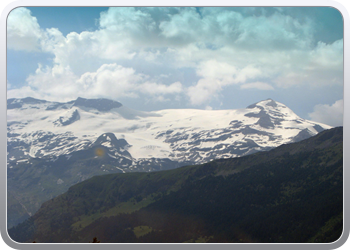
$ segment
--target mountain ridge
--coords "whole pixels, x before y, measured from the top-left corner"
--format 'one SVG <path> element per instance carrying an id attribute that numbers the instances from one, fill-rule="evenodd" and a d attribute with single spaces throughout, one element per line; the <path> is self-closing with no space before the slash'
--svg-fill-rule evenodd
<path id="1" fill-rule="evenodd" d="M 124 106 L 118 102 L 106 99 L 87 99 L 81 98 L 65 103 L 53 103 L 42 100 L 23 98 L 25 99 L 8 99 L 8 106 L 8 132 L 10 139 L 8 143 L 16 142 L 28 145 L 24 147 L 17 147 L 23 158 L 50 155 L 67 154 L 63 147 L 52 145 L 49 150 L 35 144 L 36 138 L 33 134 L 38 128 L 44 132 L 52 133 L 57 137 L 63 137 L 65 132 L 69 132 L 75 138 L 67 137 L 67 141 L 75 140 L 75 144 L 88 146 L 102 134 L 108 131 L 124 139 L 131 145 L 130 154 L 136 159 L 154 157 L 182 161 L 191 161 L 201 163 L 215 158 L 214 150 L 207 149 L 218 147 L 218 157 L 235 157 L 258 151 L 267 150 L 282 144 L 295 141 L 299 138 L 304 139 L 330 127 L 326 125 L 302 119 L 284 105 L 269 99 L 250 105 L 246 109 L 234 110 L 221 110 L 213 111 L 189 109 L 185 110 L 162 110 L 150 112 L 135 111 Z M 244 145 L 249 146 L 252 141 L 256 144 L 253 151 L 246 150 Z M 39 155 L 30 153 L 41 151 Z M 306 129 L 308 130 L 299 135 L 301 131 Z M 35 150 L 31 147 L 40 147 Z M 9 153 L 8 159 L 12 157 Z M 56 109 L 51 107 L 56 105 Z"/>
<path id="2" fill-rule="evenodd" d="M 302 119 L 284 105 L 271 99 L 258 102 L 245 109 L 233 110 L 163 110 L 151 112 L 143 112 L 130 109 L 117 102 L 105 99 L 87 99 L 81 98 L 65 103 L 57 103 L 31 98 L 9 99 L 7 117 L 7 160 L 8 188 L 11 192 L 8 204 L 8 224 L 13 226 L 38 210 L 41 203 L 66 191 L 70 186 L 95 175 L 112 173 L 147 172 L 171 169 L 187 165 L 199 164 L 222 158 L 240 157 L 262 151 L 270 150 L 283 144 L 300 141 L 331 127 Z M 107 105 L 104 109 L 100 107 L 106 101 Z"/>

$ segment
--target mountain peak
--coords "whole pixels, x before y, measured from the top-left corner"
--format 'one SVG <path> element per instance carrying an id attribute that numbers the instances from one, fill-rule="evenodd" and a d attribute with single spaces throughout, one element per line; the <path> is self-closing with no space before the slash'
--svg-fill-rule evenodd
<path id="1" fill-rule="evenodd" d="M 252 109 L 256 107 L 268 106 L 273 107 L 277 107 L 279 103 L 270 98 L 268 98 L 268 99 L 260 101 L 256 103 L 250 105 L 246 108 Z"/>
<path id="2" fill-rule="evenodd" d="M 87 99 L 79 97 L 74 101 L 73 106 L 83 107 L 96 109 L 99 111 L 108 111 L 114 108 L 118 108 L 122 106 L 122 104 L 116 101 L 115 101 L 108 99 L 103 98 L 95 99 Z"/>
<path id="3" fill-rule="evenodd" d="M 264 128 L 273 128 L 277 125 L 280 125 L 282 121 L 286 120 L 293 120 L 295 121 L 301 119 L 293 111 L 283 104 L 275 101 L 270 98 L 258 102 L 247 107 L 248 110 L 253 109 L 244 115 L 247 117 L 252 117 L 259 118 L 257 124 Z M 256 109 L 259 109 L 258 113 Z"/>
<path id="4" fill-rule="evenodd" d="M 48 101 L 33 98 L 31 97 L 28 97 L 24 98 L 11 98 L 7 100 L 7 109 L 11 109 L 20 108 L 25 104 L 38 104 L 45 103 Z"/>
<path id="5" fill-rule="evenodd" d="M 114 152 L 115 155 L 122 155 L 128 158 L 131 158 L 131 154 L 126 149 L 131 146 L 128 143 L 125 139 L 118 139 L 115 135 L 114 133 L 109 132 L 105 133 L 104 133 L 98 137 L 96 141 L 92 145 L 96 147 L 102 146 L 108 148 L 111 153 Z M 102 149 L 98 149 L 103 151 L 99 151 L 100 153 L 105 151 Z M 97 155 L 101 155 L 98 152 Z"/>

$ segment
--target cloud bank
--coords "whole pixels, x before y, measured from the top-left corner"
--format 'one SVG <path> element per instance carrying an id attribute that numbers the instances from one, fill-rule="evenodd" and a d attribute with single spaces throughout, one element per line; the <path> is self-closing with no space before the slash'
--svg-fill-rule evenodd
<path id="1" fill-rule="evenodd" d="M 101 13 L 96 31 L 72 32 L 65 36 L 56 28 L 43 30 L 27 8 L 17 8 L 10 13 L 8 20 L 8 49 L 40 52 L 54 55 L 53 65 L 41 65 L 27 78 L 25 87 L 8 90 L 8 97 L 35 95 L 54 100 L 74 99 L 78 96 L 89 97 L 104 97 L 115 99 L 122 97 L 136 98 L 142 96 L 163 102 L 169 100 L 179 100 L 179 95 L 191 106 L 207 106 L 230 86 L 238 85 L 240 89 L 252 89 L 273 91 L 300 85 L 311 86 L 341 86 L 343 82 L 343 39 L 337 40 L 327 43 L 315 40 L 316 22 L 309 18 L 298 18 L 275 8 L 269 12 L 243 8 L 191 8 L 123 7 L 110 9 Z M 182 76 L 189 71 L 192 77 L 188 78 Z M 159 77 L 165 75 L 172 77 Z"/>
<path id="2" fill-rule="evenodd" d="M 320 104 L 315 106 L 314 108 L 314 112 L 310 113 L 309 114 L 310 118 L 314 121 L 320 122 L 332 126 L 343 126 L 343 110 L 344 105 L 343 100 L 337 100 L 336 102 L 331 105 L 325 104 Z"/>

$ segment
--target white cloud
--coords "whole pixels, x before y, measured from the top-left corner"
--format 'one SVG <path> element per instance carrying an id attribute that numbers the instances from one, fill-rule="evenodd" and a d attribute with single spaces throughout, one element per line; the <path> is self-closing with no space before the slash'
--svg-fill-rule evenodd
<path id="1" fill-rule="evenodd" d="M 35 51 L 39 51 L 40 47 L 40 40 L 43 34 L 42 30 L 41 30 L 36 18 L 32 16 L 30 11 L 25 8 L 20 7 L 11 11 L 8 16 L 7 21 L 7 47 L 10 49 L 18 50 Z"/>
<path id="2" fill-rule="evenodd" d="M 7 79 L 7 89 L 11 89 L 11 84 Z"/>
<path id="3" fill-rule="evenodd" d="M 206 102 L 209 102 L 213 97 L 217 96 L 217 93 L 221 91 L 224 86 L 235 83 L 234 75 L 236 74 L 236 68 L 226 63 L 215 61 L 217 60 L 209 60 L 201 63 L 198 67 L 196 72 L 199 77 L 203 77 L 197 82 L 197 84 L 188 88 L 187 93 L 190 99 L 191 105 L 200 105 Z"/>
<path id="4" fill-rule="evenodd" d="M 268 90 L 274 90 L 274 89 L 270 84 L 262 82 L 254 82 L 250 83 L 244 84 L 239 88 L 244 89 L 251 89 Z"/>
<path id="5" fill-rule="evenodd" d="M 314 25 L 307 17 L 303 23 L 289 16 L 277 12 L 272 15 L 252 15 L 244 17 L 241 13 L 227 9 L 205 8 L 200 13 L 194 8 L 184 8 L 179 12 L 169 17 L 171 18 L 160 23 L 159 27 L 162 35 L 172 42 L 176 42 L 180 45 L 205 41 L 213 44 L 217 46 L 230 46 L 243 49 L 258 50 L 265 49 L 284 50 L 308 48 L 311 44 Z"/>
<path id="6" fill-rule="evenodd" d="M 7 91 L 7 98 L 20 98 L 31 97 L 39 99 L 45 99 L 50 100 L 50 98 L 47 98 L 49 97 L 44 95 L 40 92 L 38 92 L 34 90 L 29 86 L 23 86 L 23 87 L 15 89 L 11 89 Z"/>
<path id="7" fill-rule="evenodd" d="M 300 49 L 309 48 L 312 41 L 312 32 L 313 26 L 310 21 L 303 24 L 289 16 L 283 15 L 279 13 L 276 13 L 270 16 L 252 16 L 244 19 L 239 27 L 240 35 L 235 43 L 240 47 L 254 50 L 269 49 L 274 48 L 274 50 L 281 50 Z"/>
<path id="8" fill-rule="evenodd" d="M 145 82 L 140 85 L 139 88 L 141 92 L 153 95 L 166 94 L 177 94 L 182 92 L 183 90 L 182 85 L 180 82 L 176 82 L 169 85 L 162 84 L 151 82 Z"/>
<path id="9" fill-rule="evenodd" d="M 207 35 L 203 31 L 207 28 L 204 23 L 201 19 L 200 14 L 196 12 L 195 8 L 185 8 L 178 13 L 170 17 L 170 20 L 162 21 L 159 26 L 159 28 L 161 31 L 161 35 L 168 39 L 174 44 L 186 44 L 194 42 L 199 40 L 202 35 Z"/>
<path id="10" fill-rule="evenodd" d="M 168 85 L 160 83 L 147 81 L 150 77 L 146 75 L 136 73 L 133 68 L 128 68 L 115 64 L 104 64 L 96 72 L 89 72 L 85 73 L 79 77 L 72 72 L 69 67 L 65 68 L 57 65 L 52 68 L 48 67 L 44 67 L 40 65 L 34 74 L 29 76 L 27 80 L 29 86 L 25 86 L 20 89 L 8 91 L 8 94 L 12 97 L 16 94 L 21 97 L 28 95 L 33 96 L 42 96 L 49 100 L 69 100 L 74 99 L 80 96 L 88 98 L 101 97 L 106 97 L 112 99 L 117 99 L 123 97 L 129 97 L 134 98 L 139 96 L 139 94 L 143 94 L 156 97 L 155 100 L 164 101 L 166 100 L 163 95 L 179 94 L 183 91 L 181 82 L 175 82 Z"/>
<path id="11" fill-rule="evenodd" d="M 215 79 L 219 79 L 226 82 L 233 81 L 233 75 L 235 75 L 237 71 L 235 67 L 227 63 L 223 62 L 219 62 L 215 60 L 209 60 L 207 61 L 201 62 L 196 71 L 198 76 L 205 78 Z"/>
<path id="12" fill-rule="evenodd" d="M 135 74 L 135 71 L 131 68 L 126 68 L 116 64 L 105 64 L 100 67 L 96 72 L 90 73 L 90 72 L 83 74 L 77 82 L 82 88 L 81 93 L 89 97 L 96 96 L 113 96 L 113 99 L 118 98 L 124 96 L 135 97 L 138 95 L 133 91 L 136 87 L 143 79 L 142 75 Z"/>
<path id="13" fill-rule="evenodd" d="M 313 112 L 308 114 L 310 118 L 314 121 L 323 123 L 332 126 L 343 126 L 343 100 L 337 100 L 334 104 L 330 105 L 326 104 L 320 104 L 315 106 Z"/>
<path id="14" fill-rule="evenodd" d="M 315 86 L 336 85 L 340 86 L 343 85 L 343 38 L 330 44 L 326 44 L 319 42 L 314 49 L 307 51 L 297 51 L 286 54 L 286 58 L 281 58 L 279 61 L 284 63 L 278 66 L 279 76 L 274 78 L 273 81 L 279 86 L 284 87 L 288 87 L 296 85 L 308 85 Z"/>
<path id="15" fill-rule="evenodd" d="M 212 99 L 218 97 L 228 85 L 241 84 L 241 89 L 254 88 L 264 90 L 270 90 L 278 88 L 286 88 L 296 85 L 343 85 L 343 39 L 327 44 L 319 42 L 314 46 L 313 35 L 315 23 L 305 17 L 302 22 L 279 11 L 270 15 L 249 15 L 223 8 L 204 8 L 199 11 L 194 8 L 126 8 L 111 8 L 100 14 L 99 27 L 96 31 L 72 32 L 65 36 L 57 29 L 42 30 L 28 9 L 22 8 L 15 9 L 10 13 L 8 21 L 8 49 L 38 50 L 54 54 L 53 66 L 42 66 L 27 79 L 28 86 L 44 95 L 65 98 L 78 93 L 87 97 L 101 96 L 117 98 L 123 96 L 154 95 L 160 100 L 167 100 L 162 95 L 185 94 L 191 105 L 209 104 Z M 169 75 L 171 70 L 191 69 L 197 75 L 194 81 L 184 82 L 182 78 L 173 78 L 168 80 L 160 75 Z M 144 67 L 139 65 L 147 65 L 147 72 L 141 73 Z M 159 73 L 165 66 L 170 70 Z M 260 82 L 263 78 L 271 84 Z M 20 91 L 28 91 L 27 87 Z"/>
<path id="16" fill-rule="evenodd" d="M 209 102 L 214 98 L 218 97 L 218 95 L 224 88 L 226 86 L 234 84 L 240 84 L 250 79 L 254 79 L 262 74 L 260 70 L 256 68 L 252 65 L 248 65 L 242 69 L 238 69 L 230 64 L 223 62 L 219 62 L 215 60 L 209 60 L 199 64 L 196 72 L 199 77 L 203 77 L 197 82 L 197 84 L 188 88 L 187 93 L 190 99 L 190 103 L 193 105 L 201 105 L 207 102 Z"/>
<path id="17" fill-rule="evenodd" d="M 221 91 L 222 89 L 221 84 L 222 86 L 222 82 L 218 80 L 210 79 L 200 79 L 195 86 L 190 86 L 187 90 L 187 94 L 190 99 L 190 103 L 193 105 L 199 105 L 210 102 L 210 101 L 213 97 L 217 97 L 217 93 Z"/>
<path id="18" fill-rule="evenodd" d="M 115 32 L 121 32 L 130 36 L 137 40 L 146 36 L 156 29 L 156 24 L 150 14 L 144 11 L 138 10 L 133 7 L 124 7 L 122 8 L 109 8 L 106 12 L 102 12 L 100 16 L 99 24 L 101 29 L 109 30 Z"/>

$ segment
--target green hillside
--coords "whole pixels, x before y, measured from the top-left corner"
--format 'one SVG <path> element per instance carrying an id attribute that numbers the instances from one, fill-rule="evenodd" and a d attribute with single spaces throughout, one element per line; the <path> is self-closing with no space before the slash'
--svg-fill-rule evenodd
<path id="1" fill-rule="evenodd" d="M 17 242 L 90 242 L 95 237 L 102 242 L 185 242 L 189 243 L 202 242 L 331 242 L 337 240 L 342 233 L 343 221 L 343 128 L 336 128 L 322 132 L 316 136 L 300 142 L 281 146 L 268 152 L 262 152 L 244 157 L 214 161 L 202 165 L 182 167 L 178 169 L 147 173 L 131 173 L 96 176 L 71 187 L 66 193 L 44 203 L 36 214 L 17 226 L 9 230 L 10 236 Z"/>

